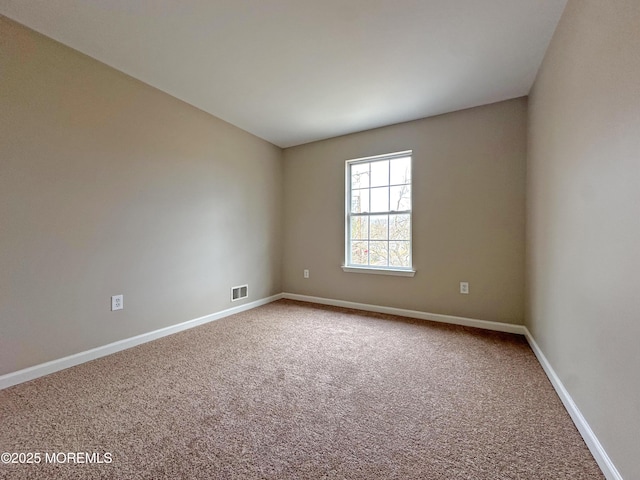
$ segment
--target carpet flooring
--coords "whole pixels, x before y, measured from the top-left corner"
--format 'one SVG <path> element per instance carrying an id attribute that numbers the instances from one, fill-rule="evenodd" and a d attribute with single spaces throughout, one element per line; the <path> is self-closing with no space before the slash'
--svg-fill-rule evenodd
<path id="1" fill-rule="evenodd" d="M 423 479 L 600 479 L 604 478 L 525 340 L 521 336 L 283 300 L 270 304 L 0 391 L 0 452 L 41 452 L 40 464 L 0 464 L 0 478 L 21 479 Z M 111 459 L 110 463 L 81 463 L 91 459 L 75 452 L 94 453 L 93 461 Z M 45 461 L 45 454 L 58 454 L 57 463 Z"/>

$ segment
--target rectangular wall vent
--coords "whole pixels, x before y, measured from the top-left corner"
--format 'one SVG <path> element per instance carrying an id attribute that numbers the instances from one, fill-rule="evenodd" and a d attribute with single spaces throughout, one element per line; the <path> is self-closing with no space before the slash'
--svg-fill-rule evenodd
<path id="1" fill-rule="evenodd" d="M 247 297 L 248 295 L 248 285 L 244 285 L 240 286 L 232 287 L 231 292 L 231 301 L 236 301 Z"/>

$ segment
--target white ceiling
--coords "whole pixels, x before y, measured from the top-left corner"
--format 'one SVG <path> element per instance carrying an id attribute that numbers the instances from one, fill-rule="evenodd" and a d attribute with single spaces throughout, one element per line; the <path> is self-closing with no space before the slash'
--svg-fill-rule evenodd
<path id="1" fill-rule="evenodd" d="M 284 147 L 527 95 L 567 0 L 0 0 L 0 13 L 279 146 Z"/>

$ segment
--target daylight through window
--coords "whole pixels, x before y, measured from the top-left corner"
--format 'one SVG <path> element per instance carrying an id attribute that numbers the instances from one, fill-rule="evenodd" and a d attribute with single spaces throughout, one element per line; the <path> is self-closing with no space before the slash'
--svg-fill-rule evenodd
<path id="1" fill-rule="evenodd" d="M 410 270 L 412 266 L 411 225 L 412 213 L 411 168 L 412 151 L 391 154 L 348 161 L 346 171 L 347 192 L 346 261 L 347 266 L 395 270 Z"/>

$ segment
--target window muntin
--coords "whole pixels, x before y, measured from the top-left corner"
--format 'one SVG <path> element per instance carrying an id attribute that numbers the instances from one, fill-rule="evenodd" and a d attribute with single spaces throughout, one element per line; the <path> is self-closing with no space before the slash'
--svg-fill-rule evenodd
<path id="1" fill-rule="evenodd" d="M 412 264 L 411 223 L 412 219 L 411 150 L 391 154 L 348 161 L 346 165 L 346 194 L 347 198 L 346 215 L 346 266 L 351 267 L 396 270 L 411 270 Z"/>

